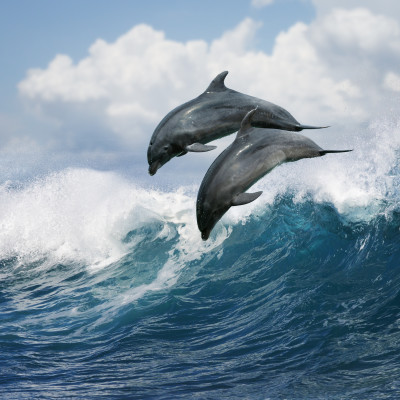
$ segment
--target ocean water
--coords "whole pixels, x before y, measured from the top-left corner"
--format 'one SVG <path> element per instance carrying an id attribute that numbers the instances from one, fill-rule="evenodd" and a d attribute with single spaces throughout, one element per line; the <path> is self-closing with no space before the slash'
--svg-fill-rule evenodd
<path id="1" fill-rule="evenodd" d="M 280 166 L 258 183 L 254 189 L 265 191 L 258 200 L 246 206 L 232 208 L 217 225 L 208 241 L 203 242 L 197 229 L 195 213 L 196 185 L 168 189 L 155 189 L 115 171 L 103 171 L 87 168 L 67 168 L 22 181 L 4 176 L 0 185 L 0 388 L 2 399 L 393 399 L 400 398 L 400 121 L 371 124 L 359 138 L 353 153 L 328 155 L 320 159 L 306 160 Z"/>

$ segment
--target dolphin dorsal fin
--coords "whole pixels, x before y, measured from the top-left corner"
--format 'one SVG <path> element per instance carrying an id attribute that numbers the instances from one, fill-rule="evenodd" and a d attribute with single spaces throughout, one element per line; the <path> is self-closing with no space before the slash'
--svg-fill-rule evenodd
<path id="1" fill-rule="evenodd" d="M 214 78 L 206 90 L 206 92 L 217 92 L 222 91 L 227 89 L 224 83 L 224 81 L 227 75 L 228 75 L 228 71 L 223 71 L 225 72 L 222 72 Z"/>
<path id="2" fill-rule="evenodd" d="M 242 120 L 240 129 L 237 134 L 236 139 L 242 136 L 248 132 L 246 131 L 252 127 L 251 123 L 253 116 L 257 110 L 258 106 L 257 107 L 248 112 Z"/>

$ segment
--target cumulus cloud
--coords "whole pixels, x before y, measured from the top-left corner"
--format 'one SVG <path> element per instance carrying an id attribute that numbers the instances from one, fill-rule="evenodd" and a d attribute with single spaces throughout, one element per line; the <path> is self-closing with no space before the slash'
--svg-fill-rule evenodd
<path id="1" fill-rule="evenodd" d="M 317 15 L 320 16 L 328 14 L 334 9 L 347 9 L 349 10 L 361 7 L 370 10 L 374 14 L 383 14 L 391 17 L 400 15 L 400 2 L 392 0 L 324 0 L 312 0 L 317 12 Z"/>
<path id="2" fill-rule="evenodd" d="M 144 24 L 136 26 L 113 43 L 108 43 L 100 39 L 91 46 L 87 57 L 75 64 L 68 55 L 58 55 L 51 61 L 46 69 L 33 69 L 27 72 L 27 77 L 18 85 L 21 96 L 40 114 L 50 116 L 58 122 L 63 132 L 59 139 L 65 145 L 88 146 L 92 137 L 94 145 L 104 144 L 107 138 L 111 138 L 121 146 L 144 147 L 158 121 L 172 108 L 204 91 L 210 80 L 233 60 L 245 56 L 259 23 L 246 18 L 242 23 L 209 44 L 200 40 L 183 43 L 168 40 L 164 33 Z M 80 132 L 76 122 L 82 123 L 86 127 L 84 136 Z M 90 119 L 95 124 L 90 132 Z"/>
<path id="3" fill-rule="evenodd" d="M 234 28 L 210 43 L 201 40 L 182 42 L 169 40 L 164 33 L 144 24 L 138 25 L 112 43 L 99 39 L 90 47 L 87 57 L 75 63 L 68 55 L 57 55 L 45 69 L 31 69 L 19 86 L 21 97 L 38 113 L 54 121 L 53 141 L 68 147 L 89 149 L 93 147 L 130 149 L 144 155 L 149 138 L 160 119 L 174 107 L 200 94 L 215 75 L 224 70 L 231 71 L 226 80 L 227 86 L 276 103 L 286 108 L 301 122 L 307 124 L 334 124 L 338 121 L 362 121 L 384 108 L 386 90 L 398 91 L 400 77 L 392 70 L 400 61 L 400 24 L 388 16 L 374 14 L 366 8 L 346 9 L 337 8 L 319 17 L 310 24 L 298 23 L 278 35 L 272 53 L 268 54 L 254 48 L 254 40 L 260 23 L 247 18 Z"/>

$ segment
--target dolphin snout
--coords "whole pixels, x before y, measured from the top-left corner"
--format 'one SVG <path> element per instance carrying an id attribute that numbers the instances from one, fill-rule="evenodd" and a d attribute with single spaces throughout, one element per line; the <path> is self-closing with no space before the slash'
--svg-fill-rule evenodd
<path id="1" fill-rule="evenodd" d="M 151 176 L 155 175 L 155 174 L 159 168 L 160 168 L 161 164 L 159 161 L 155 161 L 151 163 L 149 167 L 149 173 Z"/>
<path id="2" fill-rule="evenodd" d="M 201 238 L 205 241 L 209 238 L 210 234 L 211 231 L 207 229 L 208 230 L 203 230 L 201 233 Z"/>

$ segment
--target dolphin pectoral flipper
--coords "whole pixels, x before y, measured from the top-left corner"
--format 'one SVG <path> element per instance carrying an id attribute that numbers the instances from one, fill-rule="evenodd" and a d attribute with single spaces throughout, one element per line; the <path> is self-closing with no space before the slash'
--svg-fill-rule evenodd
<path id="1" fill-rule="evenodd" d="M 241 193 L 235 196 L 231 204 L 233 206 L 238 206 L 247 204 L 257 199 L 263 192 L 261 191 L 253 193 Z"/>
<path id="2" fill-rule="evenodd" d="M 193 143 L 193 144 L 186 146 L 185 150 L 188 152 L 205 152 L 213 150 L 218 147 L 216 146 L 206 145 L 199 143 Z"/>

